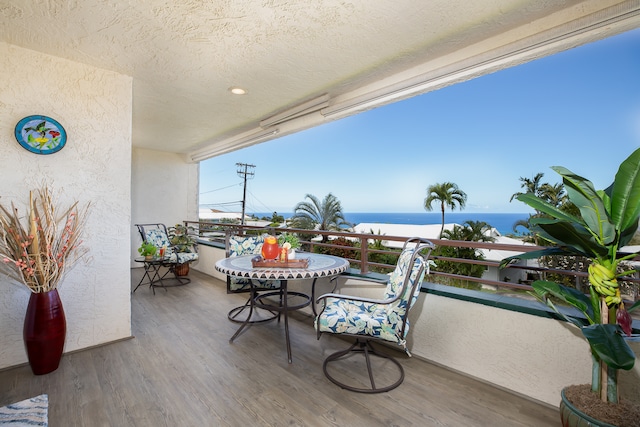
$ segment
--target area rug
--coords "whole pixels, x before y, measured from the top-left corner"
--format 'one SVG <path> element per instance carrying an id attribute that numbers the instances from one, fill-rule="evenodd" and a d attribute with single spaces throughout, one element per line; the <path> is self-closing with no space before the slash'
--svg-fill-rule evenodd
<path id="1" fill-rule="evenodd" d="M 29 426 L 48 426 L 48 394 L 43 394 L 38 396 L 15 403 L 6 406 L 0 407 L 0 426 L 24 427 Z"/>

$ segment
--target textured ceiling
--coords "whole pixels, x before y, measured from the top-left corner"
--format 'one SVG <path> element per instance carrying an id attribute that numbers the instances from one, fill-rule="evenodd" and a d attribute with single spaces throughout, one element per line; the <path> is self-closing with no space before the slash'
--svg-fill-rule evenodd
<path id="1" fill-rule="evenodd" d="M 260 121 L 298 103 L 327 93 L 332 100 L 401 74 L 426 62 L 458 52 L 471 45 L 503 35 L 512 41 L 522 34 L 535 32 L 537 23 L 555 15 L 560 22 L 597 8 L 596 4 L 616 4 L 611 0 L 590 1 L 510 0 L 243 0 L 0 0 L 0 41 L 133 76 L 133 144 L 138 147 L 185 153 L 204 148 L 237 134 L 259 128 Z M 249 92 L 242 96 L 232 95 L 228 89 L 233 86 L 243 87 Z"/>

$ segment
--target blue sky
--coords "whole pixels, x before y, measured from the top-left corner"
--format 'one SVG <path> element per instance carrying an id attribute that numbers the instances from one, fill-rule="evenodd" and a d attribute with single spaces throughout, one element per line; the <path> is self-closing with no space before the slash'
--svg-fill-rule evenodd
<path id="1" fill-rule="evenodd" d="M 544 182 L 556 183 L 560 181 L 550 166 L 560 165 L 590 179 L 598 190 L 611 184 L 620 163 L 640 145 L 640 28 L 623 34 L 399 102 L 301 132 L 201 162 L 200 203 L 226 211 L 241 211 L 242 180 L 236 172 L 236 163 L 255 164 L 254 175 L 247 186 L 247 212 L 290 212 L 309 193 L 321 199 L 331 192 L 341 201 L 344 212 L 424 212 L 423 204 L 428 185 L 449 181 L 456 183 L 468 196 L 465 212 L 530 212 L 529 208 L 519 201 L 509 202 L 511 195 L 521 190 L 519 177 L 531 178 L 538 172 L 544 173 Z"/>

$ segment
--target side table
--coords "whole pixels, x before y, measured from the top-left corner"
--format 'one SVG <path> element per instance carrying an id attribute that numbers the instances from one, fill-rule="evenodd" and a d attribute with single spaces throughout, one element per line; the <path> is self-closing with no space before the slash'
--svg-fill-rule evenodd
<path id="1" fill-rule="evenodd" d="M 190 279 L 178 277 L 172 278 L 166 278 L 166 275 L 173 272 L 175 276 L 174 263 L 165 258 L 155 257 L 151 259 L 147 259 L 144 257 L 138 257 L 133 260 L 139 263 L 143 263 L 144 269 L 144 273 L 140 281 L 132 292 L 133 294 L 142 284 L 148 284 L 155 296 L 155 287 L 161 287 L 166 289 L 167 287 L 180 286 L 190 283 Z M 163 274 L 161 274 L 161 269 L 163 266 L 169 269 Z M 166 283 L 167 280 L 175 280 L 175 283 Z"/>

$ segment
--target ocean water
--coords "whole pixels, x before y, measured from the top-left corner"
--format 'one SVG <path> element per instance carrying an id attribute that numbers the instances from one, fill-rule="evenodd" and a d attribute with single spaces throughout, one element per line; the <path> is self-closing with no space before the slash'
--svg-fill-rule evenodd
<path id="1" fill-rule="evenodd" d="M 365 223 L 410 224 L 420 225 L 433 224 L 441 224 L 441 213 L 437 212 L 423 212 L 419 213 L 346 213 L 344 214 L 347 221 L 354 224 Z M 483 221 L 495 228 L 503 235 L 516 234 L 513 230 L 513 226 L 518 220 L 527 220 L 530 214 L 524 213 L 477 213 L 455 212 L 445 212 L 445 223 L 451 223 L 462 224 L 466 221 Z M 254 213 L 259 217 L 267 217 L 271 218 L 272 213 Z M 277 213 L 287 218 L 291 217 L 293 213 Z M 520 235 L 524 230 L 519 228 Z"/>

